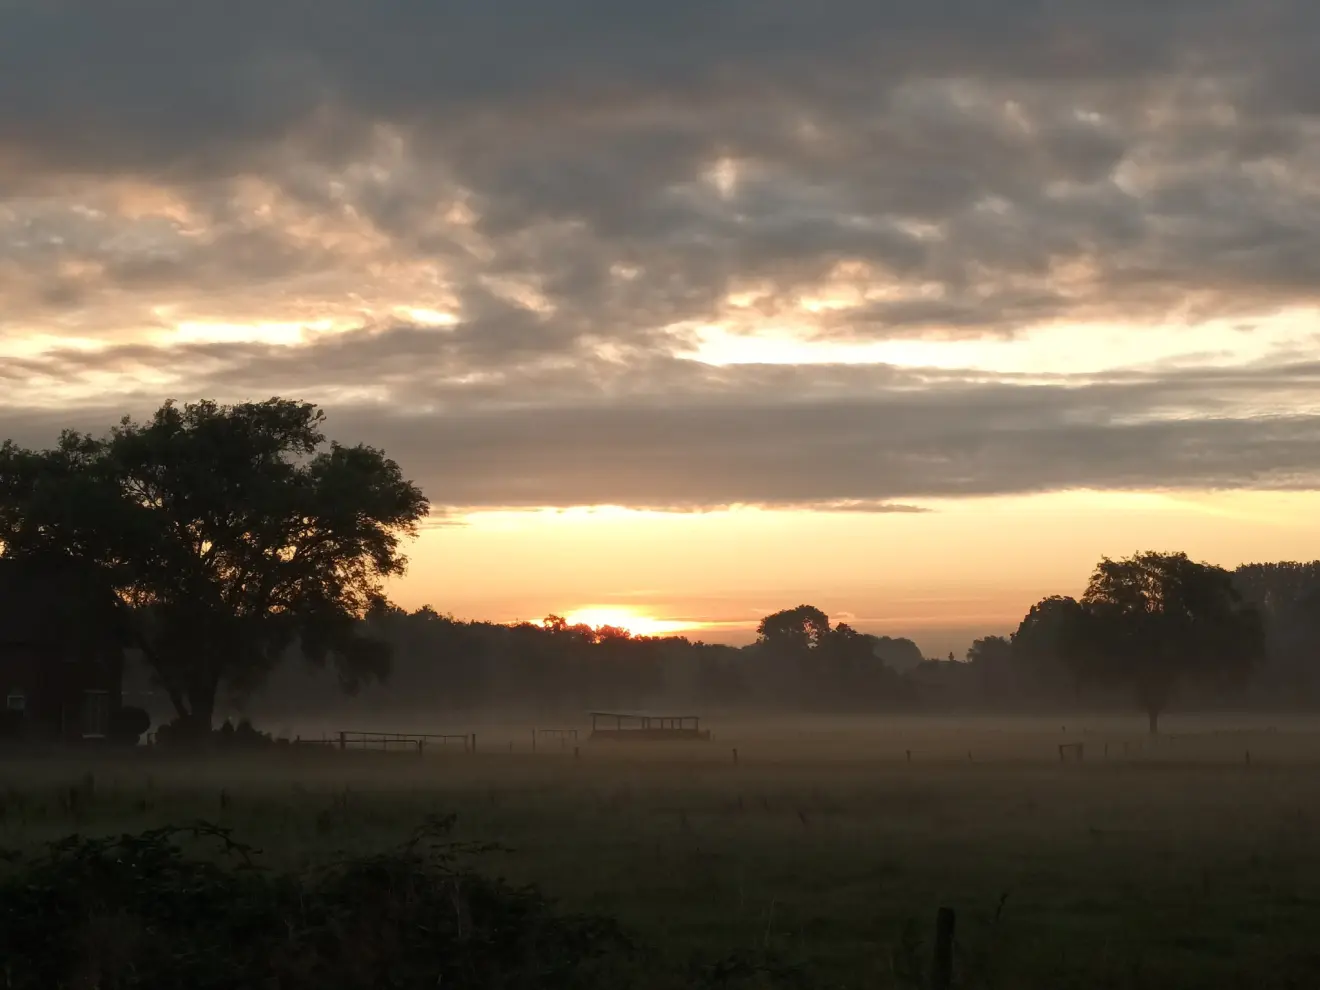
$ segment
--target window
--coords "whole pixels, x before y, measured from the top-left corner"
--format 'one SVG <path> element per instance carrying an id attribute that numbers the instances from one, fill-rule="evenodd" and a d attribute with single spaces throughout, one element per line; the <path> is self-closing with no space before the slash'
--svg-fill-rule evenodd
<path id="1" fill-rule="evenodd" d="M 84 738 L 104 738 L 108 733 L 109 711 L 109 692 L 102 690 L 84 690 L 82 734 Z"/>
<path id="2" fill-rule="evenodd" d="M 24 712 L 26 709 L 26 695 L 20 690 L 14 690 L 7 695 L 6 704 L 6 710 L 13 712 Z"/>

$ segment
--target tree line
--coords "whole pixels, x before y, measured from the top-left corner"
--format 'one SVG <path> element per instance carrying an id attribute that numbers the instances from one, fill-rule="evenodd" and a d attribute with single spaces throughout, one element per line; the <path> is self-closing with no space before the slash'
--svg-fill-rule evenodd
<path id="1" fill-rule="evenodd" d="M 388 710 L 515 708 L 560 712 L 595 707 L 640 708 L 664 706 L 854 713 L 936 710 L 1056 711 L 1070 709 L 1142 711 L 1156 732 L 1160 715 L 1173 704 L 1231 707 L 1320 703 L 1320 630 L 1304 594 L 1287 597 L 1282 585 L 1302 569 L 1312 575 L 1297 588 L 1320 588 L 1320 565 L 1256 564 L 1232 572 L 1173 553 L 1146 552 L 1121 560 L 1101 559 L 1081 597 L 1050 596 L 1032 606 L 1012 634 L 978 638 L 962 659 L 926 659 L 912 640 L 864 634 L 809 604 L 786 609 L 762 618 L 754 642 L 741 648 L 674 637 L 634 637 L 619 629 L 568 625 L 561 617 L 514 625 L 458 621 L 427 606 L 411 612 L 384 605 L 363 620 L 371 635 L 391 644 L 395 669 L 389 682 L 369 688 L 364 701 Z M 261 699 L 269 711 L 325 710 L 336 706 L 331 682 L 309 683 L 292 664 Z"/>
<path id="2" fill-rule="evenodd" d="M 403 545 L 430 511 L 427 498 L 380 449 L 328 442 L 322 411 L 313 404 L 274 398 L 257 404 L 167 403 L 143 423 L 126 418 L 100 437 L 67 430 L 50 450 L 30 450 L 7 440 L 0 448 L 0 557 L 20 568 L 75 570 L 115 615 L 104 631 L 140 658 L 152 685 L 169 700 L 180 732 L 208 732 L 220 706 L 250 703 L 266 710 L 326 710 L 357 694 L 357 705 L 434 710 L 516 706 L 552 710 L 669 704 L 862 712 L 964 707 L 1009 708 L 1113 705 L 1144 711 L 1153 730 L 1172 703 L 1290 704 L 1320 701 L 1320 562 L 1245 565 L 1233 572 L 1174 553 L 1149 552 L 1098 562 L 1080 597 L 1051 596 L 1032 606 L 1012 635 L 979 638 L 962 660 L 926 661 L 912 641 L 864 634 L 805 604 L 764 617 L 754 644 L 741 648 L 572 625 L 553 615 L 540 624 L 463 623 L 427 607 L 408 613 L 386 600 L 383 582 L 406 569 Z"/>

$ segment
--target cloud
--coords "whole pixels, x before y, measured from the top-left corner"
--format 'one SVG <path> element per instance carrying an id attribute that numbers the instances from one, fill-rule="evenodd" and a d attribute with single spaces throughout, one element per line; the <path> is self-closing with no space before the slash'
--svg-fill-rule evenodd
<path id="1" fill-rule="evenodd" d="M 711 368 L 683 359 L 706 328 L 782 331 L 821 343 L 1016 338 L 1040 328 L 1077 325 L 1079 349 L 1103 347 L 1088 328 L 1253 323 L 1288 308 L 1320 306 L 1320 71 L 1320 8 L 1307 0 L 1144 0 L 915 4 L 873 0 L 678 0 L 672 3 L 510 0 L 471 6 L 380 0 L 238 0 L 216 7 L 133 0 L 12 1 L 0 9 L 0 373 L 7 388 L 2 422 L 26 431 L 53 406 L 147 410 L 165 395 L 243 398 L 287 393 L 325 401 L 348 432 L 405 454 L 441 503 L 459 506 L 606 502 L 684 508 L 738 503 L 893 509 L 914 499 L 1050 488 L 1312 484 L 1313 426 L 1302 365 L 1086 377 L 1061 364 L 1057 380 L 886 367 Z"/>
<path id="2" fill-rule="evenodd" d="M 302 366 L 307 376 L 291 394 L 346 395 L 329 403 L 333 437 L 383 447 L 422 485 L 437 506 L 461 509 L 609 504 L 670 511 L 700 511 L 738 505 L 854 512 L 922 512 L 921 500 L 1075 489 L 1315 488 L 1320 485 L 1320 409 L 1314 401 L 1320 363 L 993 380 L 965 372 L 916 371 L 872 366 L 746 366 L 716 369 L 681 360 L 655 360 L 644 373 L 602 362 L 593 393 L 580 386 L 591 365 L 573 364 L 512 377 L 412 380 L 408 374 L 431 331 L 397 329 L 383 334 L 345 334 L 308 348 L 208 344 L 189 348 L 193 379 L 221 398 L 259 397 L 268 384 L 298 382 L 303 351 L 335 350 Z M 0 414 L 0 433 L 30 444 L 49 443 L 60 425 L 100 431 L 128 410 L 142 416 L 156 404 L 155 395 L 138 393 L 114 408 Z M 79 367 L 110 363 L 125 369 L 161 353 L 154 348 L 124 348 L 128 353 L 69 352 L 48 376 L 69 379 Z M 363 377 L 376 382 L 398 381 L 386 401 L 355 401 L 351 385 Z M 33 377 L 49 358 L 0 365 L 0 378 Z M 208 377 L 204 366 L 213 359 L 220 370 Z"/>

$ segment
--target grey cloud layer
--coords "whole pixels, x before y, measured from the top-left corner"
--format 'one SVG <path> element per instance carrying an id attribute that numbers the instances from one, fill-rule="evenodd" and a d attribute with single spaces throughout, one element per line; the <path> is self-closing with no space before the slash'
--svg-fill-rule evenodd
<path id="1" fill-rule="evenodd" d="M 673 359 L 703 323 L 798 327 L 822 339 L 1002 335 L 1049 323 L 1255 317 L 1320 297 L 1320 6 L 1310 0 L 958 0 L 937 5 L 878 0 L 503 0 L 483 4 L 270 0 L 185 5 L 157 0 L 0 0 L 0 346 L 34 332 L 114 339 L 178 321 L 335 321 L 370 327 L 297 350 L 217 343 L 162 351 L 142 343 L 90 355 L 64 352 L 4 361 L 0 380 L 78 383 L 151 372 L 179 395 L 323 395 L 365 439 L 398 445 L 434 476 L 437 502 L 550 505 L 593 500 L 690 507 L 730 502 L 883 505 L 892 499 L 1075 486 L 1307 484 L 1316 441 L 1311 419 L 1255 417 L 1247 399 L 1271 383 L 1202 377 L 1044 387 L 913 378 L 888 369 L 701 369 Z M 393 324 L 397 306 L 453 312 L 459 322 L 444 332 Z M 355 385 L 411 414 L 380 418 L 344 398 Z M 800 304 L 826 295 L 844 302 L 814 316 Z M 12 401 L 11 422 L 36 422 Z M 545 436 L 574 437 L 549 454 Z"/>
<path id="2" fill-rule="evenodd" d="M 268 385 L 297 383 L 295 394 L 330 395 L 353 384 L 365 366 L 374 380 L 399 380 L 391 392 L 400 407 L 331 401 L 331 433 L 340 439 L 377 444 L 401 461 L 440 505 L 455 507 L 541 506 L 607 503 L 685 511 L 735 504 L 818 508 L 836 511 L 912 511 L 911 500 L 1084 488 L 1320 488 L 1319 364 L 987 383 L 953 373 L 916 373 L 881 367 L 749 367 L 706 370 L 689 362 L 656 359 L 641 373 L 605 364 L 549 370 L 491 382 L 437 378 L 422 382 L 404 376 L 427 332 L 397 331 L 389 355 L 376 334 L 332 342 L 341 354 L 295 369 L 296 349 L 207 345 L 191 349 L 204 394 L 238 399 Z M 51 442 L 59 424 L 100 431 L 127 409 L 146 414 L 157 397 L 140 394 L 113 408 L 38 414 L 10 410 L 0 416 L 0 433 L 34 444 Z M 41 370 L 60 378 L 104 365 L 106 355 L 72 354 L 56 369 L 31 361 L 0 364 L 0 378 L 21 378 Z M 1297 414 L 1262 416 L 1251 411 L 1264 398 L 1287 401 L 1296 397 Z M 125 349 L 116 360 L 149 363 L 158 351 Z"/>

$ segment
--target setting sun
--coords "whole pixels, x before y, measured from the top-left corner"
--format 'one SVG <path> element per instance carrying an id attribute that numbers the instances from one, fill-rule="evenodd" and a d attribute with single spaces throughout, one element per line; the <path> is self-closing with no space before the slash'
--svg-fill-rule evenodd
<path id="1" fill-rule="evenodd" d="M 586 625 L 594 629 L 607 626 L 624 629 L 634 636 L 667 636 L 701 627 L 704 623 L 662 619 L 642 614 L 633 609 L 615 606 L 591 606 L 572 611 L 564 617 L 568 625 Z"/>

